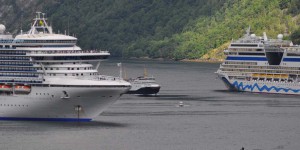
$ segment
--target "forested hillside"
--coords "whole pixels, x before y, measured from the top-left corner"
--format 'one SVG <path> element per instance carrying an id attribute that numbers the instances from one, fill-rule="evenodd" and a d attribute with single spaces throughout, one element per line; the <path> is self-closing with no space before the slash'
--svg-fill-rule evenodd
<path id="1" fill-rule="evenodd" d="M 233 38 L 235 39 L 244 34 L 244 29 L 251 25 L 252 31 L 259 35 L 265 30 L 269 36 L 275 36 L 280 33 L 284 33 L 291 36 L 285 38 L 293 38 L 295 42 L 300 41 L 299 15 L 300 11 L 300 0 L 141 0 L 137 1 L 127 0 L 55 0 L 51 1 L 43 0 L 32 0 L 28 1 L 24 0 L 0 0 L 1 4 L 0 9 L 0 23 L 5 24 L 10 32 L 15 33 L 19 32 L 22 26 L 22 30 L 28 30 L 35 11 L 41 11 L 46 12 L 53 27 L 55 32 L 66 32 L 79 38 L 79 45 L 85 49 L 108 49 L 114 56 L 133 57 L 142 57 L 179 59 L 195 59 L 200 58 L 209 51 L 214 49 L 213 53 L 220 53 L 218 47 L 229 41 Z M 210 59 L 215 56 L 210 54 L 204 57 Z"/>

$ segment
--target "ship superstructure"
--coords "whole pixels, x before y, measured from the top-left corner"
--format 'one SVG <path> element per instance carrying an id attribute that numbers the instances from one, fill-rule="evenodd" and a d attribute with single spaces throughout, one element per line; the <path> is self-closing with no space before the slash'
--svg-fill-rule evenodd
<path id="1" fill-rule="evenodd" d="M 94 50 L 83 50 L 76 45 L 77 38 L 72 36 L 53 33 L 51 26 L 47 25 L 47 20 L 42 13 L 37 13 L 37 17 L 33 19 L 33 23 L 29 32 L 18 35 L 14 38 L 9 34 L 5 34 L 5 25 L 0 25 L 0 119 L 9 120 L 44 120 L 67 121 L 89 121 L 100 114 L 106 106 L 114 102 L 124 93 L 130 88 L 131 84 L 117 77 L 113 77 L 101 75 L 98 71 L 101 61 L 107 59 L 110 54 L 108 51 Z"/>
<path id="2" fill-rule="evenodd" d="M 217 72 L 218 75 L 228 88 L 228 90 L 270 93 L 293 94 L 300 94 L 300 47 L 287 40 L 283 40 L 283 35 L 279 34 L 277 39 L 268 39 L 265 33 L 263 37 L 258 37 L 254 34 L 250 34 L 250 28 L 245 36 L 235 41 L 232 41 L 227 50 L 224 50 L 225 55 L 227 56 L 225 61 L 220 66 Z"/>

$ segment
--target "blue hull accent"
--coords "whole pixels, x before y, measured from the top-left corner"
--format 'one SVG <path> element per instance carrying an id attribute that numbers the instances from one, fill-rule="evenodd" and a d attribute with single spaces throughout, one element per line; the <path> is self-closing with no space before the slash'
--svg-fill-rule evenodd
<path id="1" fill-rule="evenodd" d="M 231 91 L 238 91 L 235 87 L 235 86 L 230 83 L 225 77 L 220 78 L 222 79 L 222 80 L 225 84 L 227 88 Z"/>
<path id="2" fill-rule="evenodd" d="M 76 118 L 27 118 L 11 117 L 0 117 L 0 120 L 11 121 L 48 121 L 63 122 L 89 122 L 93 119 L 85 118 L 78 118 L 80 119 Z"/>
<path id="3" fill-rule="evenodd" d="M 252 93 L 255 88 L 259 90 L 258 91 L 262 92 L 267 91 L 265 92 L 270 92 L 271 90 L 275 90 L 277 92 L 284 91 L 286 93 L 290 92 L 290 91 L 294 93 L 299 93 L 300 89 L 283 88 L 273 86 L 269 87 L 265 85 L 264 85 L 261 87 L 256 83 L 252 85 L 244 85 L 241 81 L 240 83 L 236 81 L 231 85 L 235 87 L 240 91 L 243 91 L 250 90 Z"/>
<path id="4" fill-rule="evenodd" d="M 286 62 L 300 62 L 300 58 L 284 58 L 283 61 Z"/>
<path id="5" fill-rule="evenodd" d="M 229 56 L 225 59 L 228 60 L 234 60 L 249 61 L 267 61 L 267 58 L 265 57 L 241 57 Z"/>

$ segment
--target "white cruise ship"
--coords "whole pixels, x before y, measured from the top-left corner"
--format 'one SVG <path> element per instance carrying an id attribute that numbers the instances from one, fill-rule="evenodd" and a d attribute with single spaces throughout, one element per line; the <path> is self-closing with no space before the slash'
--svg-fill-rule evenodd
<path id="1" fill-rule="evenodd" d="M 54 34 L 51 27 L 47 24 L 47 20 L 42 13 L 37 13 L 29 32 L 25 34 L 22 33 L 13 38 L 13 36 L 5 33 L 5 26 L 0 24 L 0 116 L 0 120 L 28 120 L 51 121 L 89 121 L 100 114 L 106 106 L 115 102 L 122 94 L 127 92 L 131 87 L 130 83 L 116 77 L 111 77 L 102 75 L 97 71 L 101 61 L 106 59 L 110 54 L 109 52 L 97 50 L 81 50 L 81 47 L 76 46 L 77 38 L 71 36 L 60 34 Z M 95 63 L 94 67 L 91 63 Z"/>
<path id="2" fill-rule="evenodd" d="M 227 59 L 221 64 L 217 72 L 218 75 L 228 88 L 229 90 L 238 91 L 242 91 L 268 93 L 293 94 L 300 94 L 300 47 L 292 43 L 291 41 L 283 40 L 283 35 L 279 34 L 277 39 L 268 39 L 265 33 L 263 37 L 258 37 L 254 34 L 250 34 L 250 27 L 245 36 L 235 41 L 232 41 L 228 49 L 224 51 Z"/>

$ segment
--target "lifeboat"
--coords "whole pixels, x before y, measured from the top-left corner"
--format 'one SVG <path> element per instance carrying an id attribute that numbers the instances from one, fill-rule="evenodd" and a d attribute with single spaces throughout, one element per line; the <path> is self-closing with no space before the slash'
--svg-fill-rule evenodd
<path id="1" fill-rule="evenodd" d="M 0 91 L 12 91 L 12 86 L 10 85 L 0 85 Z"/>
<path id="2" fill-rule="evenodd" d="M 14 87 L 14 91 L 17 92 L 25 92 L 26 93 L 31 91 L 31 87 L 27 85 L 17 85 Z"/>

